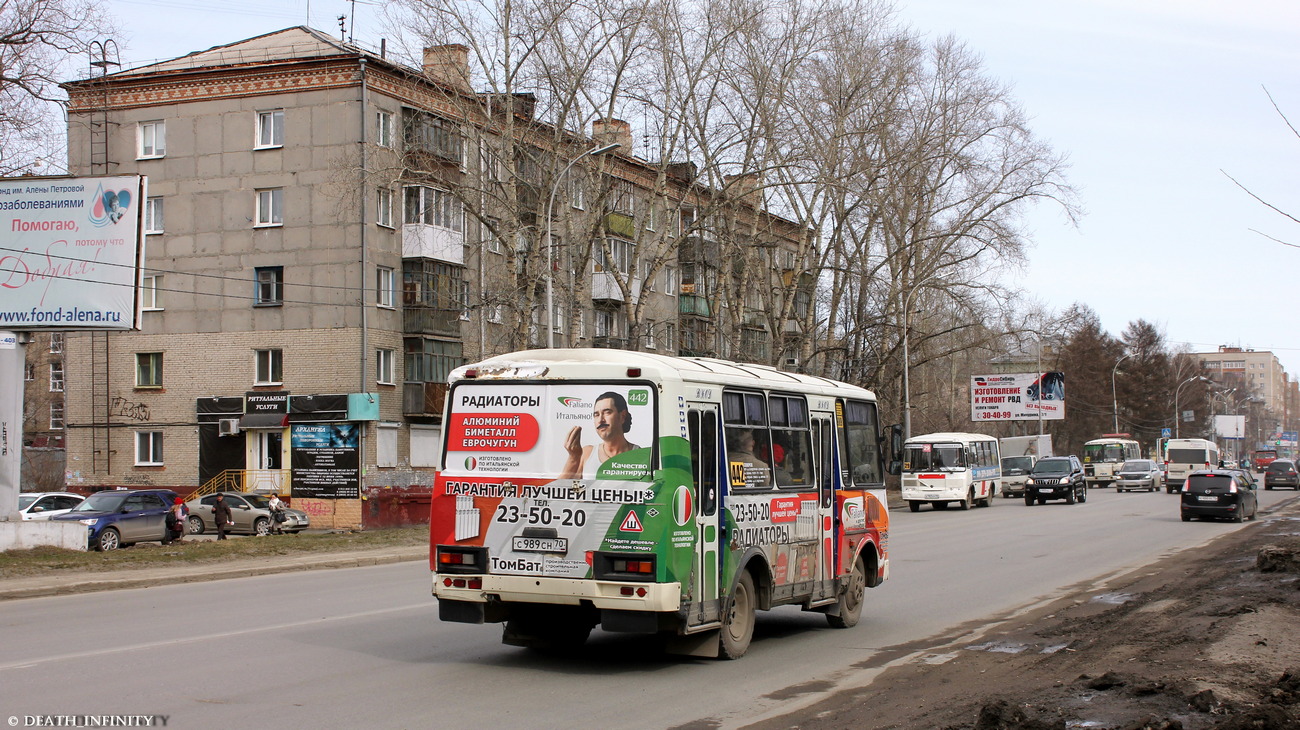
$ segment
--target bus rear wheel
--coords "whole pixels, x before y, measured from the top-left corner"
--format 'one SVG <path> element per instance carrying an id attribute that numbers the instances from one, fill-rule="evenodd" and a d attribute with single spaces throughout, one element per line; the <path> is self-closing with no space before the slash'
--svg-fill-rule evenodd
<path id="1" fill-rule="evenodd" d="M 859 556 L 855 563 L 852 571 L 846 580 L 844 588 L 838 598 L 838 611 L 836 615 L 827 614 L 827 619 L 830 626 L 834 628 L 850 628 L 856 625 L 859 621 L 864 601 L 867 581 L 863 558 Z"/>
<path id="2" fill-rule="evenodd" d="M 746 653 L 752 640 L 755 621 L 755 613 L 756 599 L 754 583 L 749 571 L 744 571 L 736 585 L 721 627 L 721 657 L 728 659 L 739 659 Z"/>

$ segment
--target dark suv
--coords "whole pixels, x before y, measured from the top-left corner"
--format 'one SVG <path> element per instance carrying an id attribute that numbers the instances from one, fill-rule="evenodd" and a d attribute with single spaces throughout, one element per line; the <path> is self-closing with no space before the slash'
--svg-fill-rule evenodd
<path id="1" fill-rule="evenodd" d="M 77 521 L 87 527 L 88 548 L 104 551 L 144 541 L 164 541 L 168 539 L 165 516 L 177 497 L 175 491 L 155 489 L 151 490 L 108 490 L 95 493 L 67 513 L 53 517 L 51 521 Z"/>
<path id="2" fill-rule="evenodd" d="M 1036 462 L 1025 484 L 1024 497 L 1026 506 L 1030 506 L 1037 502 L 1040 506 L 1050 499 L 1063 499 L 1068 504 L 1086 501 L 1087 493 L 1083 467 L 1077 456 L 1044 457 Z"/>
<path id="3" fill-rule="evenodd" d="M 1194 517 L 1210 517 L 1227 518 L 1239 523 L 1246 519 L 1255 519 L 1258 507 L 1254 480 L 1245 471 L 1224 469 L 1195 470 L 1189 474 L 1181 490 L 1180 512 L 1182 521 L 1189 521 Z"/>
<path id="4" fill-rule="evenodd" d="M 1269 491 L 1276 487 L 1287 487 L 1300 490 L 1300 475 L 1297 471 L 1295 462 L 1287 459 L 1276 459 L 1268 464 L 1264 471 L 1264 488 Z"/>

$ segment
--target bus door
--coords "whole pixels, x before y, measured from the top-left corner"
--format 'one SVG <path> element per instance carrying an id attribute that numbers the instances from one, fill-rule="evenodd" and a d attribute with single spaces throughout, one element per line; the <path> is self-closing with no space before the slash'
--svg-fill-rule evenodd
<path id="1" fill-rule="evenodd" d="M 691 611 L 687 621 L 692 624 L 709 623 L 720 619 L 720 594 L 719 581 L 722 568 L 720 554 L 722 542 L 719 502 L 724 466 L 721 461 L 719 407 L 712 403 L 691 403 L 688 407 L 687 419 L 695 497 L 698 508 L 696 512 L 696 538 L 694 584 L 690 589 L 697 608 Z"/>
<path id="2" fill-rule="evenodd" d="M 833 529 L 828 532 L 823 530 L 819 552 L 819 565 L 817 598 L 835 598 L 834 580 L 840 552 L 838 536 L 843 534 L 842 518 L 835 506 L 834 499 L 835 495 L 834 462 L 832 458 L 833 422 L 829 414 L 813 415 L 811 422 L 813 442 L 814 471 L 819 493 L 820 514 L 832 518 Z M 824 523 L 824 517 L 818 523 Z"/>

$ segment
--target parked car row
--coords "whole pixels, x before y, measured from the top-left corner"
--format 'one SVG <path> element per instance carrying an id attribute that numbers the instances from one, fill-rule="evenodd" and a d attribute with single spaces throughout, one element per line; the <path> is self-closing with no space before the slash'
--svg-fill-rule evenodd
<path id="1" fill-rule="evenodd" d="M 87 526 L 87 547 L 102 551 L 111 550 L 141 542 L 165 542 L 167 538 L 166 515 L 179 497 L 174 491 L 159 489 L 142 490 L 109 490 L 95 493 L 59 514 L 48 518 L 57 521 L 75 521 Z M 265 495 L 239 492 L 220 492 L 230 506 L 234 523 L 228 530 L 232 534 L 266 535 L 271 532 L 274 518 Z M 190 515 L 187 522 L 188 533 L 197 534 L 215 530 L 211 508 L 217 497 L 213 494 L 186 502 Z M 309 516 L 300 510 L 284 509 L 282 527 L 284 531 L 296 533 L 311 526 Z M 35 500 L 27 508 L 37 506 Z"/>

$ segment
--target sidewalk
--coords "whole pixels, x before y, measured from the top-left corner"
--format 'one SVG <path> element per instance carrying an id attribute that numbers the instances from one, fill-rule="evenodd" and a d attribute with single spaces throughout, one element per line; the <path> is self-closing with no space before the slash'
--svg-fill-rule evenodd
<path id="1" fill-rule="evenodd" d="M 48 575 L 5 579 L 0 585 L 0 600 L 7 600 L 169 584 L 207 581 L 305 570 L 358 567 L 428 559 L 428 546 L 418 545 L 368 550 L 310 553 L 296 555 L 232 560 L 219 564 L 207 563 L 102 572 L 55 573 Z"/>

